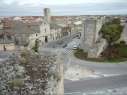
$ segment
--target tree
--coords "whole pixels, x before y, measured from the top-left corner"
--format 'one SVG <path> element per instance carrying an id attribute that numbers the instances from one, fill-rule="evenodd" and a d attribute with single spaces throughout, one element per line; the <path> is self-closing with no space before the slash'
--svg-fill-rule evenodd
<path id="1" fill-rule="evenodd" d="M 114 44 L 115 41 L 116 43 L 117 39 L 118 41 L 120 37 L 123 30 L 123 26 L 120 25 L 120 19 L 114 19 L 110 22 L 108 22 L 103 25 L 101 31 L 103 38 L 105 38 L 107 41 L 109 45 L 110 46 Z"/>
<path id="2" fill-rule="evenodd" d="M 36 52 L 38 52 L 39 44 L 39 40 L 37 38 L 35 41 L 35 45 L 32 49 Z"/>
<path id="3" fill-rule="evenodd" d="M 120 24 L 120 19 L 118 18 L 116 18 L 112 20 L 111 23 L 116 24 Z"/>

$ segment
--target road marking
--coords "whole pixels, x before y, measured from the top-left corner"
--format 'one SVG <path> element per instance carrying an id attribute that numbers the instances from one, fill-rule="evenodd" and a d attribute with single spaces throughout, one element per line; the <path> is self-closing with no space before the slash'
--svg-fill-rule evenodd
<path id="1" fill-rule="evenodd" d="M 118 76 L 122 74 L 101 74 L 105 77 L 116 76 Z"/>
<path id="2" fill-rule="evenodd" d="M 79 94 L 83 94 L 80 92 L 72 92 L 70 93 L 64 93 L 64 95 L 68 95 Z"/>
<path id="3" fill-rule="evenodd" d="M 90 75 L 89 78 L 100 78 L 107 77 L 118 76 L 122 74 L 96 74 L 94 75 Z"/>

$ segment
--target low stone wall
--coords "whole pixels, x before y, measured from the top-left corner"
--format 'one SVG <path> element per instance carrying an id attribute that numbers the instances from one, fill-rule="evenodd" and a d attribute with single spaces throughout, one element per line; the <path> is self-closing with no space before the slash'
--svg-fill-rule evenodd
<path id="1" fill-rule="evenodd" d="M 63 78 L 63 71 L 62 60 L 60 56 L 55 53 L 51 52 L 49 52 L 49 54 L 46 52 L 42 52 L 39 54 L 33 52 L 28 50 L 23 50 L 25 51 L 22 51 L 20 56 L 14 55 L 10 57 L 11 58 L 1 63 L 0 64 L 0 95 L 64 95 Z"/>
<path id="2" fill-rule="evenodd" d="M 0 44 L 0 51 L 4 51 L 4 49 L 10 51 L 15 50 L 16 47 L 15 47 L 14 43 L 9 43 L 11 44 Z"/>

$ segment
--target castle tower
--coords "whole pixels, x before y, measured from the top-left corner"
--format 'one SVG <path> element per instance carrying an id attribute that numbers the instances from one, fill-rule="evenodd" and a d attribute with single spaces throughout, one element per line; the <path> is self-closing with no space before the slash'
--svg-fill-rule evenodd
<path id="1" fill-rule="evenodd" d="M 51 16 L 50 15 L 50 9 L 48 8 L 44 8 L 44 20 L 48 23 L 50 23 Z"/>
<path id="2" fill-rule="evenodd" d="M 103 24 L 102 21 L 104 20 L 100 20 L 96 19 L 97 20 L 93 19 L 88 19 L 90 20 L 85 20 L 84 22 L 83 29 L 84 27 L 84 31 L 82 33 L 81 40 L 82 38 L 81 42 L 82 40 L 81 44 L 82 43 L 81 47 L 84 51 L 88 53 L 88 56 L 86 57 L 91 58 L 95 58 L 99 57 L 101 53 L 105 48 L 107 45 L 107 44 L 106 40 L 101 38 L 99 34 L 99 32 Z"/>
<path id="3" fill-rule="evenodd" d="M 50 27 L 50 22 L 51 24 L 50 20 L 51 18 L 50 13 L 50 9 L 48 8 L 44 8 L 44 18 L 42 24 L 40 26 L 40 31 L 41 31 L 40 35 L 43 36 L 42 41 L 44 41 L 46 43 L 51 39 L 50 34 L 51 34 Z"/>
<path id="4" fill-rule="evenodd" d="M 82 41 L 83 45 L 82 43 L 82 49 L 83 47 L 84 51 L 88 51 L 92 46 L 93 48 L 93 46 L 95 42 L 96 28 L 96 20 L 90 19 L 89 20 L 85 20 L 84 23 L 83 27 L 84 25 L 83 29 L 84 27 L 84 31 L 82 33 L 82 38 L 81 36 Z"/>

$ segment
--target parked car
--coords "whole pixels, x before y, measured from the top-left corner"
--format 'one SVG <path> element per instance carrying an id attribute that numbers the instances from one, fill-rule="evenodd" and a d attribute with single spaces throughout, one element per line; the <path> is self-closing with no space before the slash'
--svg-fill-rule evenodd
<path id="1" fill-rule="evenodd" d="M 73 51 L 74 50 L 79 48 L 79 45 L 74 45 L 73 47 Z"/>

